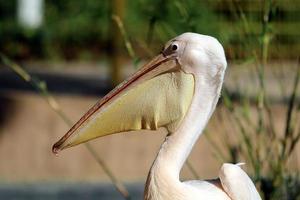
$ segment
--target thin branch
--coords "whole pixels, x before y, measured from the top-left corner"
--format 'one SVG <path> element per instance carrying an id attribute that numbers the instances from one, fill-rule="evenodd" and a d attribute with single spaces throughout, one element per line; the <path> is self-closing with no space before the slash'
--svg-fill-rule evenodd
<path id="1" fill-rule="evenodd" d="M 294 126 L 293 128 L 292 120 L 293 112 L 296 106 L 296 102 L 297 92 L 299 84 L 300 76 L 300 58 L 298 58 L 297 71 L 296 76 L 295 74 L 295 79 L 291 96 L 287 112 L 286 126 L 285 133 L 285 137 L 287 138 L 291 138 L 291 145 L 288 151 L 288 154 L 290 154 L 293 150 L 299 140 L 300 136 L 300 133 L 297 134 L 299 135 L 293 136 L 293 132 Z M 284 140 L 284 147 L 286 147 L 286 140 Z M 285 150 L 284 148 L 283 150 Z"/>
<path id="2" fill-rule="evenodd" d="M 200 177 L 195 169 L 189 160 L 187 158 L 186 164 L 188 168 L 194 177 L 195 179 L 199 180 L 200 178 Z"/>
<path id="3" fill-rule="evenodd" d="M 112 19 L 114 20 L 118 27 L 120 31 L 124 41 L 125 45 L 126 48 L 129 55 L 134 61 L 134 65 L 137 66 L 137 65 L 139 61 L 139 60 L 134 51 L 132 45 L 126 32 L 122 21 L 120 17 L 116 15 L 112 15 Z"/>

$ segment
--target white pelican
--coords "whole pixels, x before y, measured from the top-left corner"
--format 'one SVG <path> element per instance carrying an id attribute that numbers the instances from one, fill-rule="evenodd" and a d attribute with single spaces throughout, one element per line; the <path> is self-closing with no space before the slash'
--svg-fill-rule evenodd
<path id="1" fill-rule="evenodd" d="M 222 45 L 214 37 L 192 33 L 185 33 L 167 42 L 160 54 L 109 93 L 92 107 L 53 147 L 53 152 L 56 153 L 61 150 L 87 141 L 99 137 L 116 133 L 141 131 L 145 129 L 155 131 L 159 128 L 165 129 L 168 133 L 149 172 L 144 193 L 144 200 L 198 200 L 202 199 L 209 200 L 257 200 L 261 199 L 252 181 L 238 165 L 230 164 L 223 164 L 218 179 L 203 181 L 194 180 L 182 182 L 179 177 L 181 169 L 191 151 L 193 146 L 205 127 L 215 108 L 219 98 L 227 63 Z"/>

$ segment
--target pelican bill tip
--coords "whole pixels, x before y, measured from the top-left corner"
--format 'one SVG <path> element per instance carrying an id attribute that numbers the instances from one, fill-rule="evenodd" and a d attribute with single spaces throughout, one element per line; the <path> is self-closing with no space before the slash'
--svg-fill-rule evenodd
<path id="1" fill-rule="evenodd" d="M 60 142 L 55 143 L 52 147 L 52 153 L 56 155 L 58 155 L 58 153 L 64 148 L 61 148 L 62 143 Z"/>

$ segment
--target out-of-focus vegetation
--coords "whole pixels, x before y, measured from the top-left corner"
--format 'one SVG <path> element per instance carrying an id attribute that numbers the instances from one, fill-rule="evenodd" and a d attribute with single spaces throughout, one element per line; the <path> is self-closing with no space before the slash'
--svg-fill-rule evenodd
<path id="1" fill-rule="evenodd" d="M 249 40 L 248 35 L 257 31 L 249 25 L 252 19 L 246 16 L 242 8 L 239 3 L 235 4 L 237 11 L 237 15 L 242 23 L 241 32 L 244 32 L 244 39 L 241 45 L 244 45 L 244 49 L 248 49 L 252 52 L 244 62 L 250 61 L 254 63 L 257 77 L 256 78 L 259 84 L 254 101 L 245 93 L 241 92 L 240 101 L 237 105 L 228 94 L 226 86 L 223 95 L 225 110 L 219 113 L 219 118 L 221 125 L 225 118 L 231 123 L 224 125 L 224 134 L 222 138 L 225 145 L 228 151 L 224 152 L 217 150 L 217 154 L 224 160 L 230 159 L 234 164 L 241 160 L 245 160 L 252 170 L 253 177 L 264 199 L 269 200 L 277 199 L 288 200 L 295 200 L 300 199 L 300 181 L 299 166 L 294 166 L 294 170 L 290 170 L 289 162 L 295 152 L 296 147 L 300 140 L 300 118 L 299 111 L 300 105 L 297 101 L 298 93 L 300 85 L 300 58 L 298 53 L 297 67 L 294 74 L 292 87 L 282 116 L 284 116 L 284 128 L 280 129 L 274 121 L 275 117 L 272 107 L 274 106 L 270 101 L 266 87 L 270 83 L 266 82 L 266 77 L 265 70 L 277 42 L 274 38 L 276 32 L 280 32 L 272 25 L 272 19 L 277 18 L 278 13 L 273 11 L 277 8 L 276 1 L 267 0 L 262 3 L 262 14 L 260 19 L 261 29 L 257 36 Z M 233 140 L 228 138 L 229 130 L 234 132 L 238 139 L 236 144 L 233 144 Z M 282 86 L 281 90 L 282 94 L 288 89 Z M 280 78 L 276 81 L 280 84 Z M 214 143 L 213 139 L 209 140 Z"/>
<path id="2" fill-rule="evenodd" d="M 225 47 L 228 58 L 245 58 L 251 54 L 249 47 L 244 45 L 247 40 L 253 47 L 257 46 L 263 28 L 260 22 L 264 7 L 264 1 L 242 0 L 244 1 L 228 0 L 185 1 L 181 0 L 127 0 L 124 9 L 124 23 L 134 46 L 139 49 L 140 56 L 144 56 L 151 51 L 159 49 L 162 43 L 174 36 L 183 32 L 192 31 L 211 35 L 217 37 Z M 0 50 L 13 58 L 22 59 L 98 59 L 102 54 L 110 51 L 112 37 L 111 30 L 113 7 L 116 1 L 103 0 L 103 1 L 92 0 L 80 1 L 64 0 L 44 1 L 44 24 L 39 28 L 34 30 L 21 27 L 16 20 L 16 0 L 0 2 Z M 300 25 L 300 2 L 295 0 L 272 1 L 272 9 L 270 10 L 268 39 L 273 41 L 270 51 L 270 57 L 288 59 L 297 57 L 300 47 L 299 31 L 297 29 Z M 244 16 L 239 17 L 242 11 Z M 244 18 L 248 19 L 246 24 Z"/>
<path id="3" fill-rule="evenodd" d="M 225 161 L 238 162 L 244 159 L 252 171 L 252 175 L 264 199 L 269 200 L 277 199 L 292 200 L 300 198 L 300 185 L 299 172 L 289 171 L 288 162 L 300 139 L 299 114 L 300 105 L 297 101 L 300 73 L 299 67 L 295 74 L 292 92 L 286 105 L 285 122 L 285 127 L 283 131 L 277 130 L 273 120 L 274 116 L 266 90 L 265 69 L 270 59 L 298 59 L 300 50 L 300 34 L 298 30 L 300 26 L 300 2 L 295 0 L 246 0 L 242 1 L 234 0 L 208 0 L 204 1 L 164 0 L 127 0 L 124 9 L 124 18 L 119 22 L 123 25 L 116 30 L 127 34 L 122 39 L 132 45 L 135 53 L 124 45 L 123 54 L 128 53 L 134 61 L 141 57 L 150 56 L 160 48 L 165 41 L 183 32 L 191 31 L 211 35 L 217 37 L 225 47 L 226 54 L 229 59 L 237 59 L 244 63 L 250 62 L 256 66 L 257 78 L 260 85 L 254 100 L 240 93 L 240 104 L 235 103 L 225 89 L 223 96 L 223 103 L 226 108 L 224 113 L 219 116 L 221 125 L 224 117 L 229 118 L 230 124 L 225 126 L 231 126 L 238 138 L 238 144 L 233 144 L 224 132 L 224 141 L 228 150 L 227 152 L 217 152 Z M 45 1 L 45 22 L 39 29 L 33 30 L 23 28 L 16 22 L 15 15 L 16 1 L 0 1 L 0 50 L 11 57 L 18 59 L 97 59 L 103 54 L 110 53 L 112 36 L 111 24 L 118 22 L 117 18 L 112 19 L 113 1 L 104 0 L 100 1 L 95 0 L 79 1 L 66 0 L 62 1 Z M 211 143 L 215 140 L 210 138 Z"/>

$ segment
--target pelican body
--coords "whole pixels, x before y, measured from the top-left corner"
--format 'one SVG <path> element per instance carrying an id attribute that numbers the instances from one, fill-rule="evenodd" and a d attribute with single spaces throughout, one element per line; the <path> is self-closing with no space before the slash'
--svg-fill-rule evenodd
<path id="1" fill-rule="evenodd" d="M 203 131 L 214 110 L 219 99 L 227 63 L 222 45 L 214 37 L 193 33 L 184 33 L 166 43 L 161 53 L 109 93 L 92 107 L 53 147 L 53 152 L 56 153 L 61 150 L 105 135 L 128 132 L 140 132 L 144 130 L 156 131 L 160 129 L 165 129 L 168 133 L 152 165 L 147 178 L 144 194 L 144 200 L 254 200 L 261 199 L 252 181 L 238 165 L 230 164 L 223 164 L 219 173 L 219 178 L 206 181 L 195 180 L 182 182 L 179 177 L 181 169 L 191 151 L 193 146 Z"/>

